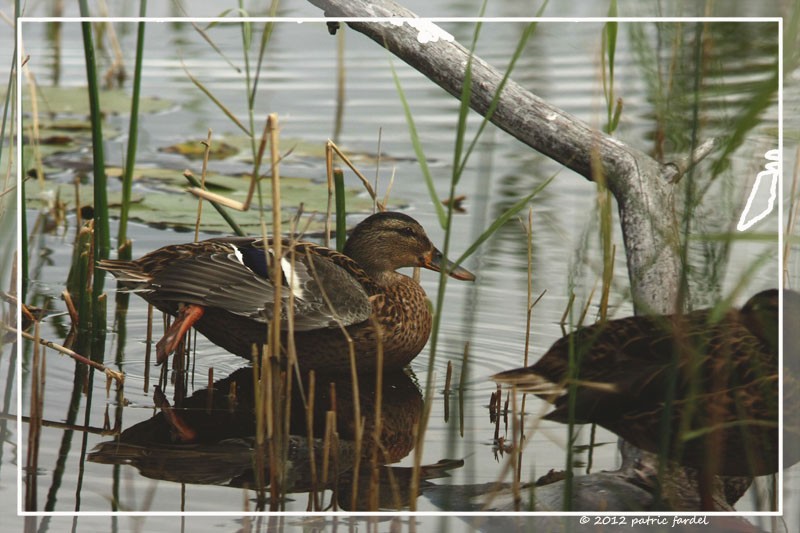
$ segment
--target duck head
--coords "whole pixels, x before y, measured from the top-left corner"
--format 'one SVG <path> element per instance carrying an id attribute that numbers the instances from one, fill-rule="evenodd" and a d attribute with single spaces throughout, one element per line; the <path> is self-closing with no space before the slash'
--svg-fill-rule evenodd
<path id="1" fill-rule="evenodd" d="M 377 279 L 400 268 L 407 267 L 421 267 L 436 271 L 446 271 L 448 275 L 456 279 L 472 281 L 476 278 L 471 272 L 445 259 L 442 254 L 432 243 L 419 223 L 405 214 L 394 212 L 379 212 L 365 219 L 354 228 L 347 241 L 343 252 L 358 263 L 368 274 Z"/>

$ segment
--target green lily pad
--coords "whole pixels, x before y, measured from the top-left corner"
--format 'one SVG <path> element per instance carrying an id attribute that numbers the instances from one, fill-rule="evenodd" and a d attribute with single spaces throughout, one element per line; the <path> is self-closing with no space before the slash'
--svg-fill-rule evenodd
<path id="1" fill-rule="evenodd" d="M 68 152 L 76 152 L 91 145 L 91 126 L 90 121 L 67 118 L 44 119 L 39 121 L 38 139 L 35 148 L 31 138 L 33 132 L 30 119 L 26 118 L 23 125 L 23 151 L 24 161 L 31 163 L 34 159 L 33 149 L 38 150 L 38 154 L 44 161 L 45 167 L 49 166 L 47 158 L 53 155 Z M 104 135 L 110 138 L 118 135 L 119 131 L 104 124 Z"/>
<path id="2" fill-rule="evenodd" d="M 197 139 L 197 141 L 189 141 L 165 147 L 159 149 L 159 151 L 167 153 L 175 153 L 183 155 L 190 159 L 203 159 L 205 152 L 205 143 Z M 209 153 L 209 159 L 214 160 L 219 160 L 226 159 L 235 155 L 239 152 L 238 148 L 224 142 L 216 141 L 212 141 Z"/>
<path id="3" fill-rule="evenodd" d="M 84 87 L 57 87 L 37 86 L 37 106 L 40 116 L 44 116 L 48 114 L 59 115 L 89 115 L 89 104 L 88 89 Z M 101 112 L 108 114 L 129 114 L 131 105 L 131 96 L 125 90 L 119 89 L 101 90 L 99 94 Z M 157 97 L 148 97 L 142 96 L 139 102 L 139 113 L 154 113 L 163 111 L 173 106 L 173 102 Z M 23 113 L 32 113 L 30 88 L 26 86 L 23 90 Z"/>
<path id="4" fill-rule="evenodd" d="M 197 213 L 198 199 L 187 191 L 188 184 L 181 171 L 161 168 L 137 168 L 133 172 L 135 180 L 132 202 L 130 208 L 130 219 L 154 226 L 189 231 L 194 229 Z M 319 231 L 323 226 L 323 215 L 327 210 L 328 195 L 326 186 L 307 178 L 281 177 L 281 203 L 287 225 L 283 228 L 288 230 L 288 222 L 302 205 L 304 213 L 321 213 L 313 217 L 309 231 Z M 75 185 L 54 183 L 46 180 L 43 191 L 38 180 L 31 180 L 26 188 L 28 208 L 45 207 L 57 194 L 70 210 L 75 209 Z M 206 177 L 206 189 L 242 203 L 246 198 L 250 183 L 249 177 L 209 173 Z M 249 211 L 244 212 L 227 209 L 230 215 L 245 232 L 257 235 L 260 231 L 260 222 L 257 199 L 253 199 Z M 202 212 L 201 229 L 206 232 L 232 233 L 232 229 L 210 204 L 205 201 Z M 348 188 L 345 193 L 348 212 L 369 212 L 372 207 L 372 200 L 358 188 Z M 109 190 L 108 199 L 112 217 L 116 215 L 121 201 L 121 191 L 117 190 L 115 177 L 121 175 L 121 168 L 108 167 L 108 176 L 114 188 Z M 78 192 L 82 205 L 92 204 L 92 184 L 81 184 Z M 262 178 L 262 191 L 265 210 L 269 211 L 271 207 L 271 185 L 268 180 Z M 263 213 L 267 226 L 271 225 L 271 213 Z"/>

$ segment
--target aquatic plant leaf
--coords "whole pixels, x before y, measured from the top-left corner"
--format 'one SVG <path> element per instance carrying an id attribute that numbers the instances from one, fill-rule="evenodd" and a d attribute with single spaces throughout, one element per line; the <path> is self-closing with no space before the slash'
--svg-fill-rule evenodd
<path id="1" fill-rule="evenodd" d="M 197 199 L 187 192 L 188 184 L 181 171 L 173 169 L 136 167 L 133 172 L 134 186 L 130 210 L 130 220 L 161 228 L 168 228 L 179 231 L 193 231 L 197 214 Z M 317 213 L 309 231 L 321 230 L 327 203 L 327 190 L 325 185 L 306 178 L 282 177 L 281 182 L 281 200 L 287 223 L 302 204 L 304 213 Z M 75 185 L 45 180 L 43 190 L 38 180 L 31 180 L 27 189 L 27 208 L 46 208 L 57 196 L 71 212 L 76 206 Z M 249 176 L 234 176 L 210 173 L 206 177 L 206 188 L 240 202 L 244 200 L 249 186 Z M 202 231 L 210 233 L 231 233 L 230 227 L 215 210 L 206 204 L 203 209 L 201 224 Z M 257 207 L 253 206 L 248 212 L 229 211 L 232 217 L 248 234 L 260 234 L 260 223 Z M 372 200 L 358 188 L 346 188 L 348 211 L 355 213 L 371 212 Z M 108 199 L 113 218 L 121 203 L 121 190 L 118 179 L 122 172 L 120 167 L 109 167 L 106 174 L 110 177 Z M 92 184 L 81 184 L 78 191 L 81 206 L 91 204 L 92 194 Z M 270 204 L 270 187 L 262 187 L 265 207 L 268 212 Z M 272 216 L 266 213 L 264 217 L 269 227 Z"/>
<path id="2" fill-rule="evenodd" d="M 89 114 L 89 101 L 86 87 L 56 87 L 38 86 L 36 91 L 39 116 L 54 115 L 76 115 L 83 116 Z M 113 89 L 100 91 L 100 107 L 102 112 L 108 114 L 123 115 L 129 113 L 131 96 L 124 89 Z M 139 113 L 154 113 L 163 111 L 173 106 L 174 102 L 158 97 L 144 97 L 140 97 Z M 23 113 L 31 113 L 31 98 L 29 90 L 25 87 L 23 101 Z"/>

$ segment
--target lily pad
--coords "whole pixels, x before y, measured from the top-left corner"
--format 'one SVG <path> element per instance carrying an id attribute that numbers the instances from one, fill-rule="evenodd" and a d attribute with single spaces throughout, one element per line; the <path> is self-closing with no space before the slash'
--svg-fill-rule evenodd
<path id="1" fill-rule="evenodd" d="M 203 159 L 205 152 L 205 142 L 199 141 L 189 141 L 165 147 L 159 149 L 160 152 L 181 154 L 190 159 Z M 239 149 L 227 143 L 218 141 L 212 141 L 209 153 L 209 159 L 216 160 L 226 159 L 235 155 L 239 152 Z"/>
<path id="2" fill-rule="evenodd" d="M 91 145 L 91 123 L 87 120 L 79 120 L 71 118 L 59 118 L 51 119 L 47 118 L 39 121 L 38 139 L 36 145 L 39 155 L 43 159 L 46 167 L 48 163 L 47 158 L 53 155 L 68 152 L 78 152 L 84 148 Z M 26 118 L 23 124 L 23 139 L 24 161 L 32 162 L 34 145 L 31 138 L 33 132 L 30 119 Z M 105 124 L 104 129 L 104 135 L 110 138 L 117 136 L 120 132 Z"/>
<path id="3" fill-rule="evenodd" d="M 85 116 L 89 115 L 89 104 L 88 89 L 84 87 L 57 87 L 37 86 L 37 107 L 40 115 L 52 114 L 57 115 L 74 115 Z M 129 114 L 131 105 L 131 96 L 125 90 L 119 89 L 101 90 L 99 95 L 101 112 L 108 114 Z M 154 113 L 163 111 L 173 106 L 173 102 L 157 97 L 141 96 L 139 104 L 139 113 Z M 23 90 L 23 113 L 32 113 L 30 88 L 26 86 Z"/>
<path id="4" fill-rule="evenodd" d="M 196 222 L 198 199 L 187 191 L 188 184 L 181 171 L 170 169 L 136 167 L 133 173 L 135 180 L 132 202 L 130 209 L 130 219 L 157 227 L 188 231 L 193 230 Z M 328 195 L 326 186 L 307 178 L 281 177 L 281 203 L 286 221 L 293 217 L 302 204 L 304 213 L 326 213 Z M 28 207 L 39 207 L 47 205 L 57 194 L 70 210 L 75 208 L 75 186 L 45 181 L 44 191 L 40 188 L 39 181 L 32 180 L 26 190 Z M 250 183 L 249 177 L 209 173 L 206 178 L 206 189 L 242 203 L 246 198 Z M 258 202 L 254 199 L 248 212 L 226 209 L 231 216 L 244 231 L 251 234 L 260 233 Z M 206 232 L 232 233 L 232 229 L 210 204 L 204 202 L 200 229 Z M 348 212 L 368 212 L 372 207 L 372 200 L 358 188 L 348 188 L 346 202 Z M 117 213 L 121 200 L 121 191 L 117 190 L 115 177 L 121 176 L 121 168 L 109 167 L 107 173 L 115 188 L 108 193 L 112 216 Z M 271 207 L 271 187 L 269 181 L 262 178 L 263 203 L 267 212 Z M 79 190 L 82 205 L 90 204 L 92 199 L 92 184 L 81 184 Z M 323 216 L 317 215 L 312 220 L 309 231 L 316 231 L 322 228 Z M 271 214 L 265 212 L 264 217 L 269 227 L 272 218 Z"/>

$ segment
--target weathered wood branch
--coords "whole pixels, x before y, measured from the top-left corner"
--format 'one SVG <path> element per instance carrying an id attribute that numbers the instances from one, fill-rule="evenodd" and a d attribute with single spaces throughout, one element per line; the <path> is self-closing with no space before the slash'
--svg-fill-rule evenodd
<path id="1" fill-rule="evenodd" d="M 677 292 L 679 267 L 674 219 L 672 213 L 671 185 L 668 179 L 676 174 L 676 168 L 662 165 L 641 151 L 592 128 L 568 113 L 548 103 L 509 79 L 500 95 L 498 105 L 491 119 L 494 124 L 519 140 L 590 180 L 604 180 L 618 202 L 634 305 L 638 308 L 663 313 L 674 311 L 674 296 Z M 423 31 L 415 24 L 386 21 L 347 21 L 349 26 L 374 40 L 459 99 L 470 53 L 466 48 L 453 40 L 441 38 L 434 40 L 420 39 Z M 416 19 L 414 13 L 389 0 L 309 0 L 331 18 L 371 17 Z M 503 74 L 478 57 L 472 57 L 471 108 L 485 116 L 503 78 Z"/>

